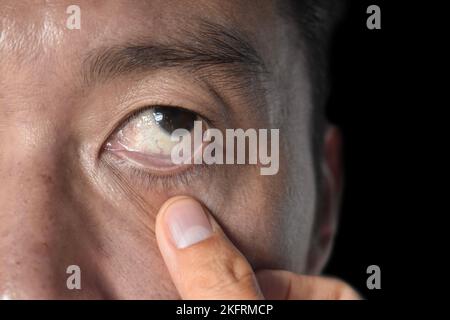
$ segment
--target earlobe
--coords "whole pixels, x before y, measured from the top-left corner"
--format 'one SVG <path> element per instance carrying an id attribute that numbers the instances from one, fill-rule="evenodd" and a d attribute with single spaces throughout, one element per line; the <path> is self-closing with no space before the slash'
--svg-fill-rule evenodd
<path id="1" fill-rule="evenodd" d="M 323 153 L 321 159 L 321 176 L 319 201 L 316 214 L 310 248 L 309 258 L 307 272 L 313 274 L 319 274 L 327 262 L 333 243 L 334 237 L 336 233 L 339 207 L 342 190 L 342 172 L 341 155 L 342 141 L 341 134 L 338 128 L 332 125 L 328 125 L 324 136 Z"/>

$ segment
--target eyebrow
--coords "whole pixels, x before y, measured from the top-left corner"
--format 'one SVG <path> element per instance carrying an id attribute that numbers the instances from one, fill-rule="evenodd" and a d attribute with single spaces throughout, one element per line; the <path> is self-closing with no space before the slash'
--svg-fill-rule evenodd
<path id="1" fill-rule="evenodd" d="M 145 72 L 162 68 L 181 68 L 196 72 L 203 72 L 209 76 L 225 76 L 222 81 L 229 76 L 245 81 L 253 80 L 262 74 L 267 73 L 267 68 L 257 51 L 244 36 L 235 30 L 229 29 L 222 25 L 205 21 L 201 21 L 198 29 L 194 32 L 180 31 L 178 39 L 171 38 L 166 42 L 162 43 L 140 39 L 121 45 L 96 49 L 88 54 L 83 63 L 83 78 L 88 82 L 110 80 L 116 77 L 132 73 Z"/>

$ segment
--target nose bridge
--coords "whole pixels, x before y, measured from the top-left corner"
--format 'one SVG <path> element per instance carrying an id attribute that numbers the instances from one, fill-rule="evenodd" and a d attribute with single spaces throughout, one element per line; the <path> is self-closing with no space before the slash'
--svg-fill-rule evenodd
<path id="1" fill-rule="evenodd" d="M 37 121 L 43 117 L 35 117 L 36 121 L 32 120 L 34 116 L 33 112 L 29 112 L 28 118 L 18 122 L 16 117 L 10 114 L 10 121 L 4 125 L 0 131 L 0 271 L 0 296 L 16 298 L 43 297 L 49 296 L 54 286 L 54 275 L 56 256 L 60 249 L 55 247 L 57 235 L 61 232 L 61 216 L 58 211 L 61 201 L 61 192 L 64 188 L 64 171 L 61 166 L 62 152 L 61 143 L 65 138 L 64 134 L 58 127 L 47 122 Z"/>

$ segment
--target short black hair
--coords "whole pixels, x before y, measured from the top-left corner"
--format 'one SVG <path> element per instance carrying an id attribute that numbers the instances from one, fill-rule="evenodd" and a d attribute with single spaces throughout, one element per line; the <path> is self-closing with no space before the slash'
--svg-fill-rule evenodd
<path id="1" fill-rule="evenodd" d="M 281 0 L 278 2 L 280 15 L 295 26 L 298 31 L 298 37 L 293 39 L 294 45 L 301 46 L 305 53 L 308 64 L 308 74 L 312 84 L 313 90 L 313 103 L 314 105 L 312 133 L 314 141 L 314 153 L 317 155 L 321 153 L 325 121 L 325 107 L 329 93 L 329 64 L 332 39 L 339 23 L 344 16 L 347 9 L 347 0 Z"/>
<path id="2" fill-rule="evenodd" d="M 308 74 L 311 81 L 313 90 L 312 95 L 313 108 L 312 119 L 311 136 L 313 140 L 313 152 L 316 177 L 318 182 L 317 187 L 319 196 L 318 203 L 321 203 L 320 198 L 320 192 L 323 181 L 320 173 L 320 160 L 323 155 L 323 145 L 326 120 L 325 113 L 325 108 L 329 94 L 330 81 L 329 70 L 330 52 L 332 48 L 332 39 L 341 19 L 345 16 L 348 4 L 346 0 L 280 0 L 279 5 L 279 9 L 283 18 L 287 19 L 288 23 L 293 23 L 298 31 L 298 37 L 293 39 L 294 45 L 299 45 L 304 51 L 306 56 L 308 67 Z"/>
<path id="3" fill-rule="evenodd" d="M 314 102 L 317 107 L 321 107 L 325 103 L 324 98 L 327 98 L 328 88 L 328 66 L 331 43 L 332 38 L 337 25 L 345 10 L 347 1 L 343 0 L 283 0 L 281 3 L 281 9 L 282 15 L 295 24 L 299 33 L 300 37 L 293 40 L 301 44 L 305 51 L 309 66 L 309 71 L 312 82 L 314 86 Z"/>

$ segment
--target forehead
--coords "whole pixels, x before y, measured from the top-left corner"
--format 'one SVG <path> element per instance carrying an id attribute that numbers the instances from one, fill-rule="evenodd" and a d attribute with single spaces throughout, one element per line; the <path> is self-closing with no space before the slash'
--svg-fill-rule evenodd
<path id="1" fill-rule="evenodd" d="M 291 90 L 296 93 L 279 95 L 269 94 L 261 98 L 263 104 L 268 105 L 273 112 L 271 118 L 280 120 L 284 117 L 278 111 L 286 105 L 300 105 L 302 110 L 309 106 L 309 101 L 296 101 L 297 97 L 304 100 L 309 98 L 309 85 L 302 49 L 292 45 L 292 37 L 297 31 L 278 14 L 278 1 L 274 0 L 191 0 L 79 0 L 75 2 L 68 0 L 0 0 L 0 103 L 13 106 L 18 102 L 36 105 L 36 98 L 45 101 L 50 95 L 37 95 L 42 89 L 62 96 L 70 90 L 74 92 L 82 87 L 80 79 L 86 57 L 100 48 L 104 51 L 117 46 L 128 46 L 129 42 L 140 43 L 158 43 L 170 48 L 172 43 L 186 42 L 186 33 L 205 38 L 202 42 L 214 42 L 220 49 L 221 43 L 212 37 L 203 37 L 200 30 L 204 21 L 222 26 L 228 30 L 234 31 L 253 47 L 267 68 L 270 81 L 266 86 L 275 86 L 264 90 L 269 93 Z M 67 27 L 67 22 L 71 15 L 66 9 L 74 3 L 80 8 L 81 30 L 72 30 Z M 195 47 L 197 43 L 189 43 Z"/>
<path id="2" fill-rule="evenodd" d="M 194 32 L 200 20 L 209 20 L 246 33 L 256 46 L 263 46 L 264 37 L 271 28 L 270 24 L 274 19 L 274 10 L 272 1 L 261 0 L 256 7 L 254 2 L 235 0 L 230 1 L 210 0 L 205 1 L 167 0 L 117 0 L 77 1 L 76 5 L 80 8 L 81 30 L 71 30 L 66 27 L 67 21 L 71 14 L 65 11 L 74 1 L 52 0 L 43 1 L 33 0 L 20 1 L 10 0 L 0 0 L 0 49 L 3 56 L 10 54 L 22 54 L 35 56 L 39 53 L 70 54 L 70 50 L 75 48 L 85 50 L 89 50 L 101 43 L 105 45 L 116 43 L 141 36 L 150 37 L 155 40 L 163 40 L 168 38 L 175 38 L 179 35 L 181 30 L 190 30 Z"/>

